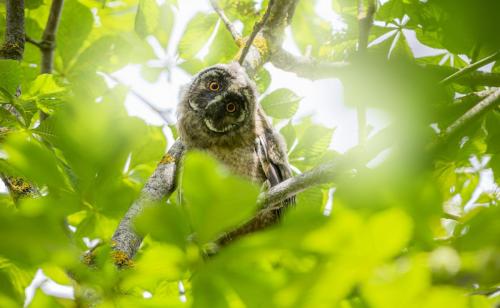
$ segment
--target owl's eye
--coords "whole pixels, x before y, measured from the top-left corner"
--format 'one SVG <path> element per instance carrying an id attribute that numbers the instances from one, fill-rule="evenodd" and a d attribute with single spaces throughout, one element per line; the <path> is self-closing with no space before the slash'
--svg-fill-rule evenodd
<path id="1" fill-rule="evenodd" d="M 209 85 L 209 89 L 212 91 L 218 91 L 220 88 L 220 86 L 218 82 L 213 81 L 213 83 L 212 81 Z"/>
<path id="2" fill-rule="evenodd" d="M 226 111 L 230 113 L 231 113 L 235 112 L 237 107 L 236 106 L 234 103 L 228 103 L 226 106 Z"/>

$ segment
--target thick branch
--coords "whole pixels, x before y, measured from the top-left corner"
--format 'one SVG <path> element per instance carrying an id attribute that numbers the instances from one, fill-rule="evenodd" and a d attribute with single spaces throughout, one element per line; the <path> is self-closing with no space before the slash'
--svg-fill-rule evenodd
<path id="1" fill-rule="evenodd" d="M 6 27 L 4 43 L 0 51 L 0 58 L 4 59 L 21 60 L 23 57 L 25 41 L 24 16 L 24 0 L 6 0 Z"/>
<path id="2" fill-rule="evenodd" d="M 228 19 L 224 12 L 217 3 L 217 0 L 210 0 L 211 5 L 214 10 L 219 16 L 222 21 L 232 36 L 235 42 L 237 42 L 241 40 L 241 35 L 235 27 L 233 23 Z"/>
<path id="3" fill-rule="evenodd" d="M 64 1 L 65 0 L 53 0 L 48 18 L 41 42 L 39 44 L 42 54 L 42 58 L 41 73 L 50 73 L 52 72 L 54 52 L 56 41 L 56 34 Z"/>
<path id="4" fill-rule="evenodd" d="M 172 146 L 157 167 L 153 174 L 148 180 L 141 192 L 140 197 L 131 206 L 120 223 L 112 238 L 112 245 L 117 257 L 114 262 L 118 265 L 123 265 L 133 258 L 139 247 L 142 240 L 141 236 L 134 231 L 133 222 L 134 218 L 143 211 L 146 206 L 152 202 L 159 201 L 164 198 L 168 198 L 175 189 L 176 185 L 177 172 L 182 155 L 184 154 L 185 148 L 181 141 L 177 140 Z"/>

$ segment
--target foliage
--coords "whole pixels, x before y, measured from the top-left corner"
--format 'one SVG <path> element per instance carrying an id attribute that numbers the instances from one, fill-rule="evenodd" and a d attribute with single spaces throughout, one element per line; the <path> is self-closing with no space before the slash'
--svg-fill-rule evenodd
<path id="1" fill-rule="evenodd" d="M 342 77 L 347 105 L 384 110 L 392 119 L 378 146 L 386 151 L 385 159 L 371 167 L 359 166 L 353 177 L 309 189 L 298 196 L 298 204 L 286 213 L 279 225 L 244 237 L 207 258 L 218 235 L 250 219 L 255 211 L 259 188 L 231 174 L 205 153 L 190 153 L 185 159 L 178 192 L 160 205 L 152 205 L 136 222 L 137 229 L 148 234 L 131 269 L 117 270 L 111 262 L 109 245 L 113 231 L 168 147 L 162 128 L 128 115 L 123 105 L 129 90 L 121 85 L 109 85 L 104 77 L 132 63 L 140 66 L 145 79 L 154 83 L 167 66 L 151 67 L 153 61 L 164 63 L 153 50 L 152 41 L 165 48 L 170 44 L 179 1 L 128 0 L 120 1 L 66 0 L 62 13 L 52 74 L 39 74 L 41 57 L 37 46 L 27 44 L 23 61 L 0 60 L 0 105 L 16 110 L 0 108 L 0 174 L 26 179 L 40 190 L 38 196 L 13 202 L 7 194 L 0 195 L 0 307 L 17 307 L 24 301 L 24 290 L 37 268 L 42 268 L 49 277 L 63 284 L 74 284 L 79 303 L 90 298 L 81 295 L 91 288 L 100 306 L 187 306 L 180 300 L 179 283 L 185 291 L 188 305 L 196 307 L 337 307 L 490 307 L 499 303 L 498 291 L 492 296 L 483 295 L 499 286 L 500 266 L 499 191 L 480 190 L 485 174 L 491 171 L 498 184 L 500 177 L 500 111 L 497 107 L 449 138 L 444 146 L 433 152 L 426 148 L 439 137 L 430 126 L 442 131 L 480 100 L 474 93 L 489 89 L 479 83 L 438 83 L 446 74 L 424 68 L 434 65 L 458 69 L 500 50 L 499 1 L 388 0 L 377 9 L 366 55 L 361 57 L 355 52 L 359 33 L 356 0 L 331 0 L 332 7 L 347 27 L 333 30 L 330 21 L 320 18 L 314 8 L 315 1 L 299 1 L 290 31 L 301 52 L 325 61 L 348 60 L 354 68 Z M 315 123 L 312 118 L 295 116 L 302 99 L 289 88 L 268 91 L 272 75 L 263 67 L 255 79 L 262 96 L 260 101 L 289 145 L 289 159 L 297 175 L 341 155 L 330 149 L 334 130 Z M 239 49 L 214 12 L 199 12 L 191 18 L 176 48 L 179 59 L 174 65 L 192 74 L 213 63 L 232 61 Z M 257 1 L 250 0 L 218 1 L 230 20 L 241 20 L 244 35 L 248 35 L 259 16 Z M 26 29 L 28 37 L 40 40 L 52 1 L 26 1 Z M 443 50 L 438 56 L 416 58 L 408 44 L 407 33 L 414 33 L 422 44 Z M 75 301 L 53 298 L 37 290 L 32 307 L 74 307 Z M 103 245 L 94 251 L 91 268 L 81 261 L 88 239 L 99 239 Z M 5 6 L 0 5 L 0 36 L 5 33 Z M 381 152 L 366 149 L 363 154 L 371 160 Z M 464 95 L 471 98 L 457 102 L 456 97 Z M 143 298 L 143 291 L 151 292 L 152 298 Z M 491 69 L 500 73 L 498 60 Z M 208 53 L 199 55 L 208 42 Z M 40 111 L 50 116 L 42 121 Z"/>

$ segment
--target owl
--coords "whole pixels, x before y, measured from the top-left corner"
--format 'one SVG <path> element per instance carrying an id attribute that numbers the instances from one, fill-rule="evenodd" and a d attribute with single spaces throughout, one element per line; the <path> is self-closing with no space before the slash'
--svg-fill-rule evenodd
<path id="1" fill-rule="evenodd" d="M 179 136 L 187 149 L 195 149 L 209 152 L 234 173 L 266 187 L 271 187 L 291 177 L 291 170 L 287 160 L 285 142 L 279 133 L 274 130 L 257 101 L 258 94 L 254 83 L 250 79 L 242 67 L 237 62 L 229 64 L 219 64 L 208 68 L 198 73 L 182 92 L 180 102 L 177 110 Z M 293 201 L 288 199 L 287 204 Z"/>

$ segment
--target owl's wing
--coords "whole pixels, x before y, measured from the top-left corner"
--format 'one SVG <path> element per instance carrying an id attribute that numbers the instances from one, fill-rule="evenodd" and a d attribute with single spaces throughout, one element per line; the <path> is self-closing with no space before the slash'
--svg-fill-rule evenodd
<path id="1" fill-rule="evenodd" d="M 256 144 L 256 151 L 263 171 L 269 183 L 269 186 L 272 187 L 285 180 L 292 177 L 292 172 L 287 159 L 286 149 L 286 145 L 281 135 L 273 129 L 271 125 L 265 120 L 266 125 L 263 125 L 263 132 L 257 137 Z M 295 196 L 285 200 L 285 205 L 294 204 L 295 202 Z"/>

